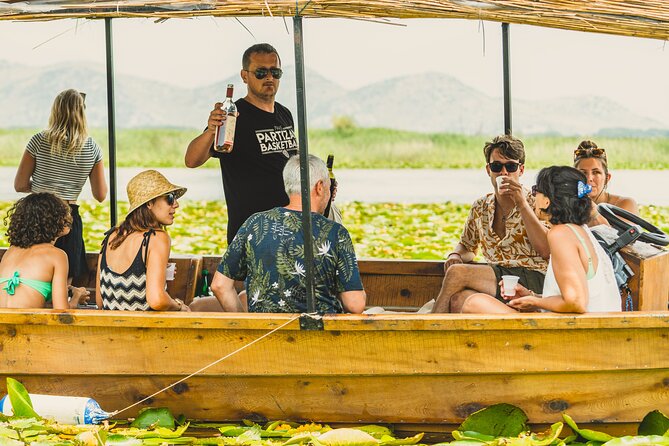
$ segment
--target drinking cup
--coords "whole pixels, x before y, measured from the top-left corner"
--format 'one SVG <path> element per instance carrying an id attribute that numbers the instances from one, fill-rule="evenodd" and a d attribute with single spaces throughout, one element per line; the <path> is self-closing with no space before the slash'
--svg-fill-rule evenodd
<path id="1" fill-rule="evenodd" d="M 175 279 L 176 269 L 176 263 L 171 262 L 167 264 L 166 273 L 166 280 L 168 281 L 172 281 Z"/>
<path id="2" fill-rule="evenodd" d="M 502 183 L 505 176 L 499 176 L 495 178 L 495 179 L 497 186 L 497 190 L 500 191 L 501 191 L 503 186 Z"/>
<path id="3" fill-rule="evenodd" d="M 502 277 L 504 294 L 505 296 L 512 297 L 516 295 L 516 286 L 519 280 L 519 277 L 514 275 L 503 275 Z"/>

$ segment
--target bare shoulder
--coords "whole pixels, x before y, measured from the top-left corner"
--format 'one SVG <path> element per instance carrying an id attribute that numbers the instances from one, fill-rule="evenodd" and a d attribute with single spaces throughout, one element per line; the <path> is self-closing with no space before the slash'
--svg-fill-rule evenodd
<path id="1" fill-rule="evenodd" d="M 36 258 L 40 258 L 47 259 L 55 263 L 59 263 L 63 262 L 67 265 L 68 259 L 67 254 L 61 249 L 49 244 L 50 245 L 42 245 L 38 247 L 35 247 L 33 254 Z"/>
<path id="2" fill-rule="evenodd" d="M 162 230 L 156 230 L 154 235 L 151 237 L 154 239 L 154 243 L 166 244 L 168 247 L 171 243 L 171 239 L 166 231 Z"/>
<path id="3" fill-rule="evenodd" d="M 615 195 L 611 195 L 610 204 L 614 205 L 635 214 L 638 214 L 638 204 L 633 198 L 629 197 L 619 196 Z"/>

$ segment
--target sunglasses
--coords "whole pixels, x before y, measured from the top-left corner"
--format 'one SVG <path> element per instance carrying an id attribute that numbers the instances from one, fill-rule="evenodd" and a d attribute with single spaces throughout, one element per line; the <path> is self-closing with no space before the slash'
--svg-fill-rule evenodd
<path id="1" fill-rule="evenodd" d="M 277 80 L 281 78 L 283 74 L 282 68 L 262 68 L 258 68 L 253 72 L 256 78 L 260 80 L 266 78 L 269 73 L 271 73 L 272 77 Z M 251 72 L 250 70 L 246 70 L 244 71 Z"/>
<path id="2" fill-rule="evenodd" d="M 504 167 L 508 173 L 512 173 L 517 171 L 521 163 L 513 162 L 508 162 L 504 163 L 497 161 L 488 163 L 489 167 L 492 172 L 497 173 L 501 172 Z"/>
<path id="3" fill-rule="evenodd" d="M 605 149 L 601 148 L 586 148 L 588 149 L 577 148 L 574 152 L 574 161 L 581 158 L 600 157 L 606 158 L 606 154 Z"/>
<path id="4" fill-rule="evenodd" d="M 537 193 L 541 193 L 542 192 L 538 190 L 537 185 L 533 185 L 531 188 L 531 195 L 535 197 L 536 197 Z"/>
<path id="5" fill-rule="evenodd" d="M 172 193 L 165 194 L 164 196 L 168 205 L 171 206 L 173 206 L 177 199 L 174 193 L 170 192 Z"/>

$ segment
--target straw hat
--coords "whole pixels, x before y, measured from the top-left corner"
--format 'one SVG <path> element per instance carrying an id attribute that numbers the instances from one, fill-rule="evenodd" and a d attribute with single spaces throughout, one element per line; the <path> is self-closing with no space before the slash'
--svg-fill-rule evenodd
<path id="1" fill-rule="evenodd" d="M 155 170 L 146 170 L 138 174 L 129 181 L 127 187 L 127 191 L 130 207 L 127 215 L 146 203 L 160 196 L 173 192 L 178 200 L 188 190 L 183 187 L 175 185 L 169 182 L 162 174 Z"/>

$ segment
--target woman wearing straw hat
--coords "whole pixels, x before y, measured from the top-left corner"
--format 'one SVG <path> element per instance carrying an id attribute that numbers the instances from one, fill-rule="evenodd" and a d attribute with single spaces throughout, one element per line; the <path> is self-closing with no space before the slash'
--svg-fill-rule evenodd
<path id="1" fill-rule="evenodd" d="M 112 228 L 104 239 L 98 264 L 98 280 L 96 298 L 98 308 L 113 310 L 126 310 L 191 311 L 181 300 L 170 297 L 165 289 L 166 279 L 166 269 L 169 257 L 171 242 L 165 228 L 173 223 L 175 212 L 179 206 L 178 199 L 186 192 L 186 188 L 172 184 L 161 174 L 154 170 L 147 170 L 140 173 L 130 180 L 127 186 L 130 209 L 123 222 L 116 228 Z"/>
<path id="2" fill-rule="evenodd" d="M 87 277 L 88 272 L 83 234 L 83 226 L 76 202 L 87 179 L 89 179 L 94 198 L 102 203 L 107 194 L 107 189 L 101 152 L 100 148 L 88 134 L 85 112 L 85 94 L 73 89 L 67 89 L 58 94 L 53 103 L 47 129 L 34 135 L 28 143 L 15 177 L 15 191 L 20 192 L 51 192 L 68 203 L 73 219 L 70 232 L 56 241 L 55 246 L 66 252 L 68 261 L 68 278 Z"/>

